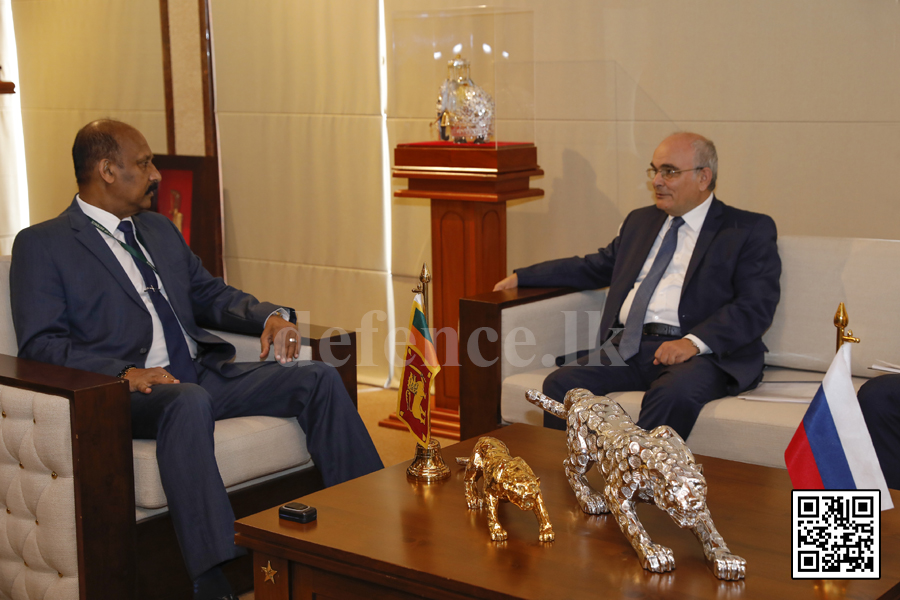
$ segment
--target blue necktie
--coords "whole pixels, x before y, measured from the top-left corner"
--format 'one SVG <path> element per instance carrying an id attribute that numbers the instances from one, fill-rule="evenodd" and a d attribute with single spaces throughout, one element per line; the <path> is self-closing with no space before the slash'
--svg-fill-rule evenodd
<path id="1" fill-rule="evenodd" d="M 170 363 L 167 369 L 174 377 L 184 383 L 197 383 L 197 374 L 186 340 L 176 316 L 168 301 L 160 291 L 156 275 L 148 264 L 136 256 L 131 255 L 143 278 L 149 295 L 162 325 L 165 340 Z M 141 256 L 145 258 L 136 240 L 132 223 L 127 221 L 121 221 L 117 229 L 124 233 L 127 244 L 137 251 Z"/>
<path id="2" fill-rule="evenodd" d="M 638 354 L 645 317 L 651 298 L 674 254 L 677 245 L 678 229 L 684 222 L 682 217 L 674 217 L 671 222 L 652 265 L 647 275 L 640 285 L 634 297 L 626 319 L 625 328 L 618 350 L 619 354 L 624 361 Z"/>

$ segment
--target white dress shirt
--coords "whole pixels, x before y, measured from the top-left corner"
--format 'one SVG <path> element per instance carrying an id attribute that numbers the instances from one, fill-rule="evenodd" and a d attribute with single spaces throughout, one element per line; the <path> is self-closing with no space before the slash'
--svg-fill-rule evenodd
<path id="1" fill-rule="evenodd" d="M 651 298 L 644 319 L 644 323 L 656 323 L 680 326 L 678 311 L 684 280 L 699 234 L 711 205 L 714 194 L 710 194 L 706 200 L 683 216 L 684 223 L 679 229 L 675 252 Z M 648 274 L 658 252 L 665 234 L 670 228 L 673 217 L 668 216 L 656 238 L 632 289 L 626 297 L 620 310 L 619 317 L 620 322 L 625 323 L 637 289 Z M 696 336 L 689 334 L 684 337 L 694 342 L 702 354 L 711 353 L 711 349 Z"/>
<path id="2" fill-rule="evenodd" d="M 148 292 L 145 291 L 146 286 L 143 278 L 131 254 L 122 247 L 116 240 L 126 243 L 124 233 L 118 230 L 120 219 L 114 215 L 102 209 L 84 202 L 79 195 L 76 199 L 80 207 L 85 214 L 105 227 L 117 239 L 113 239 L 98 229 L 98 233 L 105 241 L 123 268 L 145 305 L 151 317 L 152 322 L 153 340 L 146 357 L 144 368 L 163 367 L 170 364 L 162 325 Z M 182 326 L 182 332 L 185 337 L 192 359 L 197 357 L 197 342 L 185 333 Z M 155 264 L 152 257 L 146 248 L 138 241 L 140 249 L 149 262 Z M 161 278 L 157 277 L 159 290 L 169 301 Z M 129 217 L 123 220 L 134 223 Z"/>

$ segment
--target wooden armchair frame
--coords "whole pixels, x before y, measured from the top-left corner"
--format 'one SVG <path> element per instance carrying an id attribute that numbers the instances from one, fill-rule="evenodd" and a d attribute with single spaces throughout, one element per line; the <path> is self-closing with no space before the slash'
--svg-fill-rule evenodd
<path id="1" fill-rule="evenodd" d="M 575 292 L 570 288 L 517 288 L 498 292 L 491 292 L 461 299 L 459 324 L 460 340 L 460 371 L 460 435 L 462 440 L 477 436 L 496 429 L 502 425 L 500 409 L 502 384 L 500 359 L 503 341 L 500 337 L 502 311 L 511 307 L 556 297 Z M 490 366 L 477 366 L 468 350 L 477 331 L 476 347 L 482 357 Z M 478 330 L 482 327 L 496 333 L 496 339 L 491 340 L 487 332 Z"/>
<path id="2" fill-rule="evenodd" d="M 70 409 L 80 595 L 81 599 L 108 598 L 168 599 L 192 598 L 192 586 L 185 569 L 168 512 L 136 524 L 130 406 L 128 387 L 124 381 L 99 374 L 32 361 L 0 354 L 0 384 L 68 398 Z M 275 478 L 231 493 L 230 497 L 236 517 L 240 518 L 322 488 L 321 476 L 315 467 Z M 355 405 L 357 400 L 356 383 L 356 335 L 311 324 L 303 343 L 311 345 L 313 359 L 320 360 L 325 356 L 335 365 Z M 247 556 L 228 565 L 228 575 L 237 590 L 252 589 L 252 560 Z M 330 352 L 321 352 L 326 343 Z"/>

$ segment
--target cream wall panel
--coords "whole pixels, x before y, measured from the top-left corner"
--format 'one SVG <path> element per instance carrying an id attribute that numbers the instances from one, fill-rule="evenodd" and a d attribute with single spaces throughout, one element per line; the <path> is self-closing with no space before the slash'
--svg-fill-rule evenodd
<path id="1" fill-rule="evenodd" d="M 418 277 L 424 262 L 432 269 L 431 242 L 431 213 L 430 200 L 413 198 L 394 198 L 392 205 L 392 227 L 393 235 L 392 252 L 393 274 L 414 277 Z"/>
<path id="2" fill-rule="evenodd" d="M 380 147 L 381 123 L 377 117 L 219 113 L 222 172 L 225 200 L 225 255 L 231 257 L 387 271 L 383 234 L 384 228 L 381 188 L 382 182 Z"/>
<path id="3" fill-rule="evenodd" d="M 555 258 L 594 252 L 614 235 L 624 216 L 618 204 L 616 127 L 614 122 L 580 121 L 538 121 L 536 125 L 536 144 L 538 148 L 538 161 L 545 174 L 543 178 L 532 179 L 531 185 L 546 191 L 543 198 L 508 203 L 507 224 L 508 270 L 529 265 L 545 259 L 544 254 L 551 248 Z"/>
<path id="4" fill-rule="evenodd" d="M 31 224 L 38 223 L 58 216 L 71 202 L 77 190 L 71 153 L 71 149 L 77 131 L 87 123 L 100 118 L 112 118 L 132 124 L 144 134 L 153 153 L 166 153 L 165 114 L 161 111 L 136 112 L 124 110 L 38 109 L 23 109 L 23 125 L 26 137 L 26 161 L 28 172 Z"/>
<path id="5" fill-rule="evenodd" d="M 325 2 L 298 2 L 291 0 L 276 0 L 263 4 L 238 0 L 219 0 L 212 5 L 216 58 L 218 110 L 224 112 L 313 113 L 344 114 L 379 114 L 379 86 L 377 2 L 373 0 L 329 0 Z"/>
<path id="6" fill-rule="evenodd" d="M 132 110 L 164 110 L 161 33 L 159 25 L 159 4 L 156 0 L 12 0 L 18 48 L 23 107 L 51 109 L 60 107 L 101 110 L 116 108 Z"/>
<path id="7" fill-rule="evenodd" d="M 401 198 L 393 197 L 393 193 L 399 190 L 408 188 L 408 180 L 404 178 L 392 178 L 391 183 L 392 196 L 391 211 L 392 235 L 392 274 L 417 278 L 423 263 L 431 264 L 431 211 L 429 199 Z M 389 118 L 387 126 L 391 168 L 394 166 L 394 150 L 397 144 L 431 139 L 428 119 L 411 119 Z"/>
<path id="8" fill-rule="evenodd" d="M 206 154 L 203 91 L 203 78 L 201 57 L 200 18 L 198 0 L 168 0 L 170 49 L 176 154 L 202 156 Z"/>
<path id="9" fill-rule="evenodd" d="M 900 6 L 895 2 L 859 2 L 850 0 L 814 1 L 717 2 L 710 0 L 673 7 L 670 2 L 660 1 L 604 3 L 597 33 L 605 39 L 604 58 L 617 61 L 677 120 L 805 121 L 892 120 L 900 119 L 900 107 L 894 100 L 900 93 L 900 72 L 896 50 L 900 31 Z"/>
<path id="10" fill-rule="evenodd" d="M 619 69 L 614 61 L 552 61 L 534 63 L 535 81 L 540 83 L 535 90 L 535 118 L 539 120 L 558 121 L 608 121 L 617 119 L 617 74 Z"/>
<path id="11" fill-rule="evenodd" d="M 390 223 L 383 196 L 382 143 L 379 85 L 378 4 L 375 0 L 339 0 L 328 2 L 295 2 L 287 0 L 259 3 L 224 0 L 212 6 L 220 148 L 225 208 L 225 253 L 230 283 L 256 294 L 267 292 L 270 286 L 289 289 L 313 314 L 313 321 L 360 326 L 365 313 L 380 309 L 388 319 L 389 269 L 384 232 Z M 388 322 L 372 322 L 379 328 L 368 348 L 368 357 L 360 356 L 359 377 L 383 384 L 389 375 L 382 341 L 387 337 Z"/>
<path id="12" fill-rule="evenodd" d="M 685 128 L 702 128 L 717 141 L 720 149 L 720 196 L 737 206 L 769 214 L 775 219 L 781 234 L 896 239 L 900 236 L 900 210 L 897 192 L 889 185 L 890 177 L 900 159 L 900 124 L 850 123 L 713 123 L 689 124 Z"/>
<path id="13" fill-rule="evenodd" d="M 388 277 L 386 273 L 348 269 L 340 269 L 235 258 L 227 258 L 226 265 L 231 283 L 260 299 L 291 307 L 298 311 L 308 311 L 312 324 L 340 327 L 348 331 L 358 330 L 358 378 L 370 384 L 383 385 L 386 379 L 385 341 L 388 335 L 387 296 Z"/>
<path id="14" fill-rule="evenodd" d="M 56 216 L 68 205 L 76 190 L 71 157 L 71 147 L 77 130 L 93 119 L 108 117 L 124 120 L 141 130 L 154 152 L 162 154 L 166 150 L 161 38 L 158 0 L 85 0 L 78 2 L 67 0 L 12 0 L 18 50 L 31 223 L 37 223 Z"/>

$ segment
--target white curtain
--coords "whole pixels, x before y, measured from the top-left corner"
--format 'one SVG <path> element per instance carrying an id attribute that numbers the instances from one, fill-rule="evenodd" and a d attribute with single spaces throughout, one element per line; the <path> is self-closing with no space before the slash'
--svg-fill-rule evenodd
<path id="1" fill-rule="evenodd" d="M 20 95 L 17 53 L 10 0 L 0 0 L 0 80 L 14 82 L 16 86 L 16 94 L 0 94 L 0 254 L 9 254 L 15 236 L 20 229 L 28 225 L 29 216 L 27 182 L 25 174 L 25 157 Z"/>

